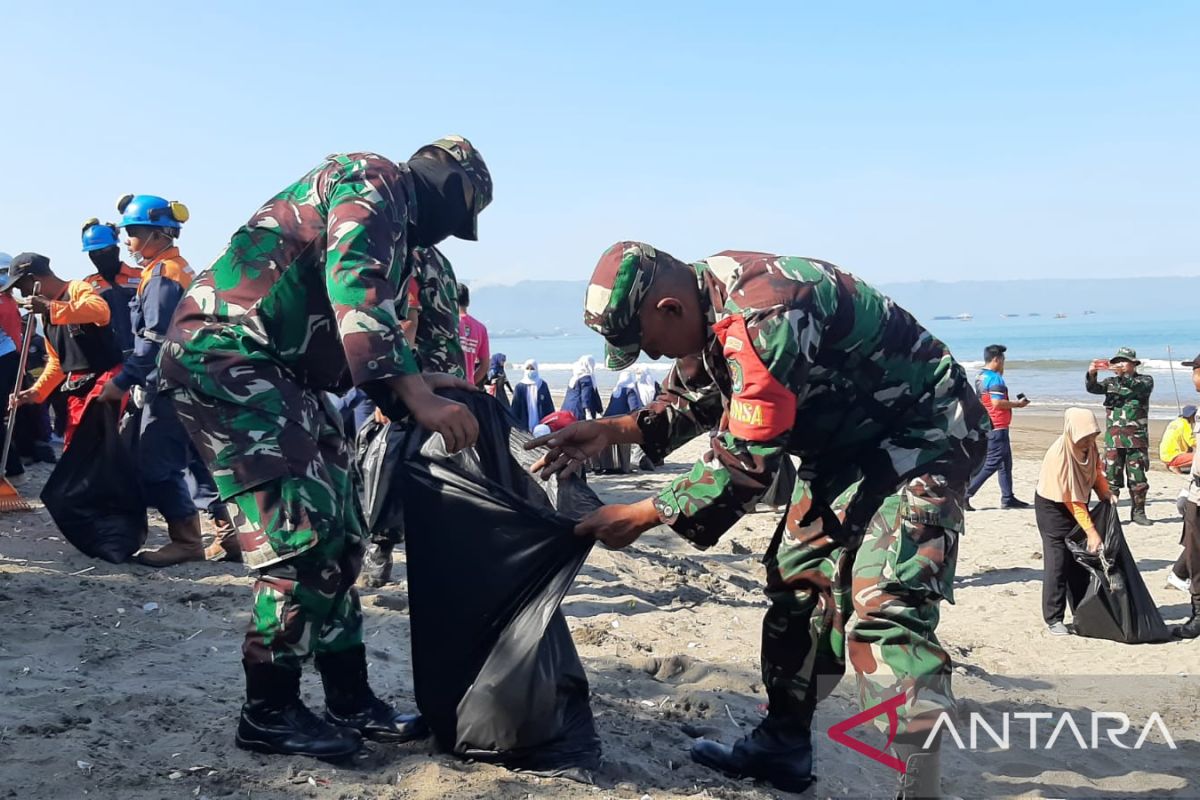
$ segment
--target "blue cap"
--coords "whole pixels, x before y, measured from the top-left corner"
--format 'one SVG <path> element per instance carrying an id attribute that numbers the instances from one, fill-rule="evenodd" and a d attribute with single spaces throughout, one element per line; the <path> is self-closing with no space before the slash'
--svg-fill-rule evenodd
<path id="1" fill-rule="evenodd" d="M 179 230 L 182 224 L 188 220 L 189 213 L 185 205 L 176 201 L 169 201 L 161 197 L 149 195 L 126 195 L 118 200 L 117 210 L 123 215 L 118 227 L 141 226 L 159 227 Z"/>
<path id="2" fill-rule="evenodd" d="M 1197 411 L 1197 406 L 1189 404 L 1184 406 L 1181 411 L 1181 417 L 1192 417 L 1196 415 Z"/>

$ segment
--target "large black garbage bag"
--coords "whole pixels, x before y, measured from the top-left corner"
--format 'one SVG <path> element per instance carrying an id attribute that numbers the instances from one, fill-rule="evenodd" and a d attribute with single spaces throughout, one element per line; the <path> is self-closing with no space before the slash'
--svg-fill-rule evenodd
<path id="1" fill-rule="evenodd" d="M 72 438 L 71 446 L 65 451 L 41 492 L 42 501 L 66 539 L 84 554 L 113 563 L 124 563 L 144 544 L 148 531 L 146 508 L 141 496 L 135 454 L 138 425 L 134 416 L 121 428 L 118 404 L 93 401 L 88 406 Z"/>
<path id="2" fill-rule="evenodd" d="M 1068 580 L 1068 596 L 1072 609 L 1075 634 L 1129 643 L 1163 642 L 1170 638 L 1169 631 L 1142 578 L 1123 534 L 1116 508 L 1107 503 L 1100 503 L 1091 512 L 1093 521 L 1104 540 L 1104 546 L 1099 554 L 1087 553 L 1085 532 L 1077 526 L 1066 541 L 1076 569 L 1086 573 L 1088 580 Z"/>
<path id="3" fill-rule="evenodd" d="M 443 749 L 469 758 L 551 775 L 596 769 L 601 750 L 589 704 L 587 679 L 559 606 L 593 544 L 572 534 L 573 525 L 601 502 L 579 477 L 543 483 L 527 471 L 538 455 L 521 449 L 529 435 L 513 427 L 510 415 L 497 400 L 482 392 L 445 392 L 446 396 L 469 405 L 481 425 L 477 446 L 450 457 L 440 437 L 398 425 L 366 442 L 360 450 L 364 483 L 372 487 L 372 529 L 395 528 L 402 513 L 406 542 L 414 681 L 417 704 Z M 380 472 L 389 478 L 382 484 L 375 479 Z"/>

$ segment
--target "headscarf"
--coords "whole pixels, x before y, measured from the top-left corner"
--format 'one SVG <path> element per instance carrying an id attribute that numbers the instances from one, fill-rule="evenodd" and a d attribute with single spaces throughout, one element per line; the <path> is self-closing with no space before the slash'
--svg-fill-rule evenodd
<path id="1" fill-rule="evenodd" d="M 524 363 L 524 376 L 520 382 L 528 385 L 526 396 L 528 420 L 531 427 L 537 424 L 540 418 L 538 399 L 540 388 L 543 382 L 539 375 L 537 361 L 530 359 Z"/>
<path id="2" fill-rule="evenodd" d="M 647 365 L 639 365 L 636 367 L 637 381 L 637 391 L 643 407 L 648 406 L 656 399 L 658 392 L 657 392 L 654 379 L 650 375 Z"/>
<path id="3" fill-rule="evenodd" d="M 572 376 L 568 383 L 568 388 L 574 388 L 580 379 L 586 376 L 594 379 L 595 359 L 590 355 L 580 356 L 573 366 L 572 371 Z"/>
<path id="4" fill-rule="evenodd" d="M 496 353 L 491 355 L 488 376 L 489 380 L 496 378 L 505 376 L 505 369 L 506 355 L 502 353 Z"/>
<path id="5" fill-rule="evenodd" d="M 1087 502 L 1095 484 L 1099 454 L 1095 438 L 1101 430 L 1093 411 L 1082 408 L 1070 408 L 1065 411 L 1063 434 L 1054 441 L 1043 460 L 1037 491 L 1040 496 L 1054 502 Z M 1076 445 L 1082 441 L 1082 447 Z"/>
<path id="6" fill-rule="evenodd" d="M 629 370 L 624 370 L 619 375 L 617 383 L 612 393 L 611 397 L 616 398 L 623 394 L 628 390 L 636 388 L 636 382 L 632 372 Z"/>

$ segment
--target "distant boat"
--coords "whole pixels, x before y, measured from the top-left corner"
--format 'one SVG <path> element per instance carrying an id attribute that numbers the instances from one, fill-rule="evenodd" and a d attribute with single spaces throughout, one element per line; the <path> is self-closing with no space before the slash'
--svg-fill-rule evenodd
<path id="1" fill-rule="evenodd" d="M 1084 316 L 1093 315 L 1097 314 L 1096 313 L 1096 312 L 1092 310 L 1085 310 L 1083 313 Z"/>
<path id="2" fill-rule="evenodd" d="M 953 318 L 960 321 L 969 321 L 973 320 L 973 316 L 969 313 L 961 313 Z"/>
<path id="3" fill-rule="evenodd" d="M 956 318 L 950 315 L 940 315 L 932 317 L 935 320 L 952 320 Z"/>
<path id="4" fill-rule="evenodd" d="M 1065 319 L 1069 316 L 1068 315 L 1060 312 L 1061 313 L 1056 313 L 1054 316 L 1055 319 Z"/>
<path id="5" fill-rule="evenodd" d="M 1032 312 L 1027 315 L 1029 317 L 1040 317 L 1041 315 L 1040 313 L 1036 312 Z"/>
<path id="6" fill-rule="evenodd" d="M 1014 313 L 1007 313 L 1002 315 L 1003 318 L 1015 318 L 1020 316 L 1020 314 Z"/>

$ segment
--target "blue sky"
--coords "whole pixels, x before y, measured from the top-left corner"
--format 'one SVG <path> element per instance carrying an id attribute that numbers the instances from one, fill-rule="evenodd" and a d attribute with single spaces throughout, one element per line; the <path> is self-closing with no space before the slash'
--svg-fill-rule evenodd
<path id="1" fill-rule="evenodd" d="M 453 131 L 470 137 L 490 163 L 497 198 L 481 219 L 481 242 L 447 245 L 460 277 L 474 281 L 585 278 L 604 247 L 617 239 L 640 238 L 685 259 L 735 247 L 825 258 L 873 281 L 1007 277 L 1200 274 L 1196 215 L 1200 193 L 1200 5 L 1185 3 L 596 3 L 233 3 L 124 5 L 2 3 L 0 93 L 7 120 L 0 126 L 0 251 L 44 251 L 64 275 L 81 276 L 90 267 L 78 246 L 78 227 L 87 216 L 115 217 L 115 198 L 126 192 L 156 193 L 186 202 L 193 213 L 180 244 L 186 257 L 203 268 L 258 205 L 330 153 L 370 149 L 402 160 L 425 141 Z"/>

